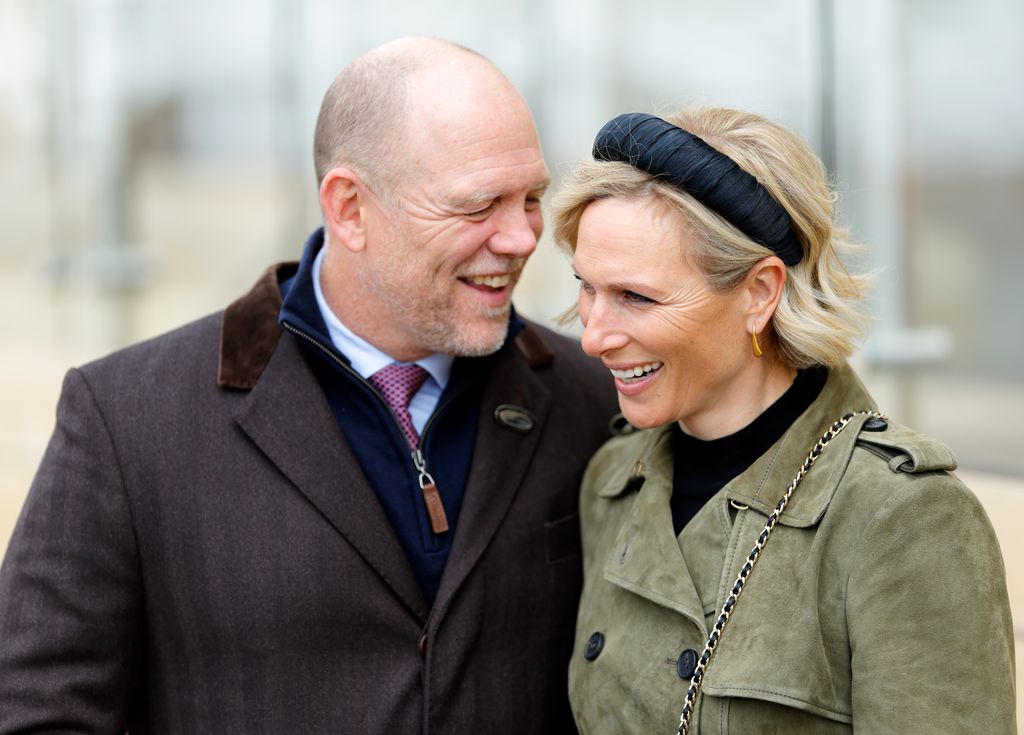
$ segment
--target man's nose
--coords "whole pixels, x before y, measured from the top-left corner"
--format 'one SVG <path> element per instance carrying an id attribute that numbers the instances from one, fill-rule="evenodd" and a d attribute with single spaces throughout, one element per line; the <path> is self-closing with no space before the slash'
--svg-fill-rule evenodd
<path id="1" fill-rule="evenodd" d="M 531 214 L 524 210 L 515 209 L 503 213 L 498 229 L 489 240 L 489 248 L 493 253 L 520 258 L 525 258 L 532 254 L 536 247 L 539 233 L 534 228 L 534 224 L 531 220 Z M 536 220 L 540 223 L 540 213 L 536 212 Z M 538 230 L 543 226 L 539 225 Z"/>

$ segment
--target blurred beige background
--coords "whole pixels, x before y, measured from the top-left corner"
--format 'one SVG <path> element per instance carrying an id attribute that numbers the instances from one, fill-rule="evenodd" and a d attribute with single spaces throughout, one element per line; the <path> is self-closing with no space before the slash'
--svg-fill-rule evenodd
<path id="1" fill-rule="evenodd" d="M 376 43 L 407 33 L 438 35 L 477 48 L 503 68 L 531 102 L 554 178 L 588 153 L 594 132 L 608 117 L 626 110 L 661 111 L 689 104 L 725 104 L 763 113 L 795 128 L 819 151 L 836 180 L 844 221 L 868 247 L 863 264 L 878 271 L 872 334 L 856 361 L 886 412 L 951 444 L 961 459 L 962 475 L 986 504 L 1003 546 L 1020 652 L 1024 646 L 1024 423 L 1024 287 L 1024 5 L 1017 0 L 778 0 L 772 3 L 642 0 L 629 4 L 608 0 L 450 0 L 361 3 L 341 0 L 0 0 L 0 290 L 6 297 L 0 316 L 0 551 L 4 549 L 52 427 L 61 380 L 66 369 L 224 306 L 275 260 L 295 258 L 318 219 L 310 154 L 312 128 L 322 93 L 341 66 Z M 570 271 L 546 235 L 516 296 L 521 312 L 548 323 L 575 298 Z"/>

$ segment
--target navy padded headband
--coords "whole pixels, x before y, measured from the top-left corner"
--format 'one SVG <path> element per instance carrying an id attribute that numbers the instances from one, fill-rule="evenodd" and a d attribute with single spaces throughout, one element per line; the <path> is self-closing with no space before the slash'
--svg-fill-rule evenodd
<path id="1" fill-rule="evenodd" d="M 627 113 L 615 117 L 603 126 L 595 138 L 593 153 L 594 160 L 623 162 L 668 182 L 693 196 L 700 202 L 735 226 L 753 240 L 771 249 L 788 265 L 796 265 L 803 257 L 803 249 L 794 232 L 788 213 L 753 176 L 738 166 L 732 159 L 716 150 L 698 137 L 658 117 L 643 113 Z"/>

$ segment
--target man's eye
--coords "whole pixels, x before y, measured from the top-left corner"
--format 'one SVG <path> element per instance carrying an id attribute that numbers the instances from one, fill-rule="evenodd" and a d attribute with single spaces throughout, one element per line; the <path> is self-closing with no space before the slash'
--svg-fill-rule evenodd
<path id="1" fill-rule="evenodd" d="M 492 201 L 481 208 L 467 213 L 466 216 L 473 217 L 482 217 L 490 213 L 493 209 L 496 203 Z"/>
<path id="2" fill-rule="evenodd" d="M 525 209 L 529 211 L 537 209 L 541 206 L 541 199 L 538 197 L 527 197 L 525 204 Z"/>

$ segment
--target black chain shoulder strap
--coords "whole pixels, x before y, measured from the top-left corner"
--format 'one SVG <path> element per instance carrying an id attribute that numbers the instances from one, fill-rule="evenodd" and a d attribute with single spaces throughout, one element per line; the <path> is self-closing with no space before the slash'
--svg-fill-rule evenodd
<path id="1" fill-rule="evenodd" d="M 683 703 L 677 735 L 688 735 L 691 717 L 701 688 L 703 678 L 723 632 L 749 576 L 777 522 L 796 488 L 832 439 L 844 430 L 853 419 L 862 415 L 884 418 L 884 414 L 874 411 L 861 411 L 848 414 L 834 422 L 813 447 L 794 478 L 767 519 L 764 527 L 740 571 L 730 594 L 723 605 L 694 671 Z"/>

